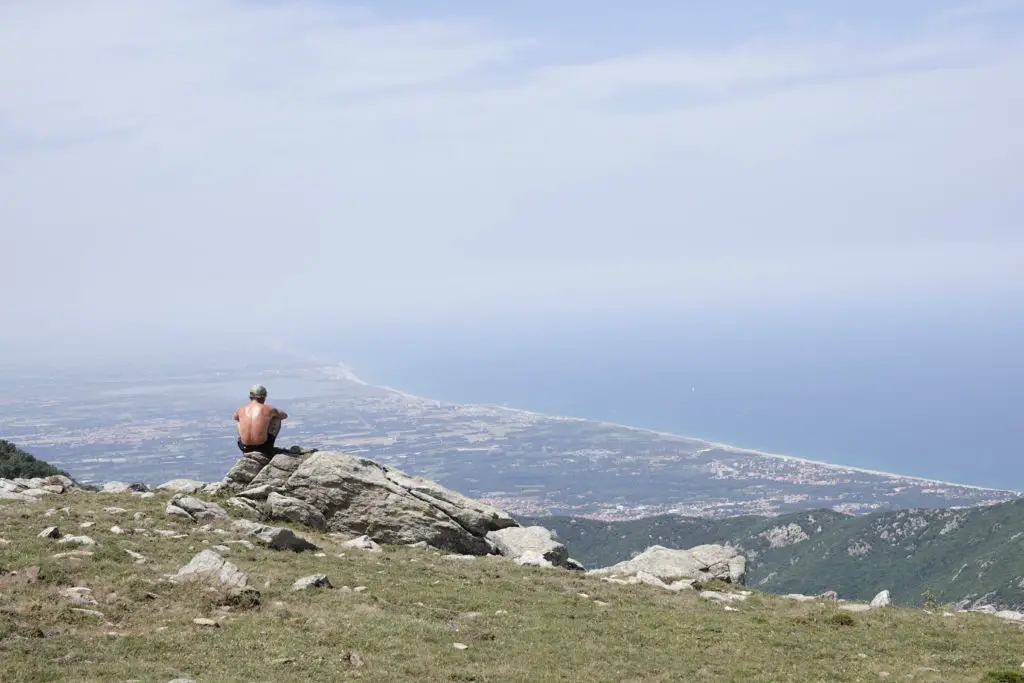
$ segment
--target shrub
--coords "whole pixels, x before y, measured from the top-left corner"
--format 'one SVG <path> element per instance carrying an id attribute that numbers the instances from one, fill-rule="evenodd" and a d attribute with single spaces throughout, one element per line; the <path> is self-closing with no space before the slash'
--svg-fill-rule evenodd
<path id="1" fill-rule="evenodd" d="M 843 612 L 838 612 L 833 614 L 827 618 L 827 623 L 834 626 L 852 626 L 856 624 L 856 620 L 849 613 Z"/>
<path id="2" fill-rule="evenodd" d="M 1013 671 L 989 671 L 980 682 L 982 683 L 1024 683 L 1024 673 Z"/>

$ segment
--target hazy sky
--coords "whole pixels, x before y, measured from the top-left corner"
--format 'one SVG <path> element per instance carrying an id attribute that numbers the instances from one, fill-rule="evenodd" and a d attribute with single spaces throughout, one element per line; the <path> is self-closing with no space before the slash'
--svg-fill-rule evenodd
<path id="1" fill-rule="evenodd" d="M 354 324 L 413 316 L 513 315 L 531 311 L 615 310 L 636 305 L 675 307 L 839 299 L 881 301 L 894 296 L 1016 296 L 1024 289 L 1024 3 L 1015 0 L 707 1 L 340 2 L 255 0 L 5 0 L 0 3 L 0 224 L 3 252 L 0 340 L 109 338 L 125 344 L 148 333 L 224 336 L 249 318 L 258 328 L 331 320 Z"/>

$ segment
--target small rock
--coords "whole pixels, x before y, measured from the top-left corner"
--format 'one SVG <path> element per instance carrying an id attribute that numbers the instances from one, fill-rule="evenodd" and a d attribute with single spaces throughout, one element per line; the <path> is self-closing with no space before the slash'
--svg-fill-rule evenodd
<path id="1" fill-rule="evenodd" d="M 186 517 L 199 521 L 225 521 L 229 519 L 227 512 L 217 504 L 183 494 L 176 494 L 168 503 L 165 510 L 167 514 L 181 516 L 182 512 Z"/>
<path id="2" fill-rule="evenodd" d="M 84 606 L 85 605 L 97 605 L 98 603 L 93 597 L 91 589 L 84 587 L 69 587 L 60 589 L 59 594 L 74 605 Z"/>
<path id="3" fill-rule="evenodd" d="M 142 483 L 128 483 L 115 481 L 105 483 L 101 488 L 100 493 L 105 493 L 116 494 L 132 492 L 143 492 L 148 491 L 148 486 Z"/>
<path id="4" fill-rule="evenodd" d="M 507 610 L 504 610 L 500 609 L 495 611 L 495 615 L 498 616 L 506 615 L 508 614 Z"/>
<path id="5" fill-rule="evenodd" d="M 741 593 L 726 593 L 715 591 L 708 591 L 707 590 L 699 592 L 702 598 L 710 599 L 722 602 L 745 601 L 748 596 Z"/>
<path id="6" fill-rule="evenodd" d="M 870 603 L 870 608 L 874 609 L 887 607 L 892 604 L 890 593 L 888 590 L 883 590 L 874 597 Z"/>
<path id="7" fill-rule="evenodd" d="M 221 625 L 213 619 L 205 618 L 194 618 L 193 623 L 200 626 L 217 628 Z"/>
<path id="8" fill-rule="evenodd" d="M 345 542 L 341 545 L 346 548 L 360 549 L 372 552 L 380 552 L 382 548 L 367 535 L 363 535 Z"/>
<path id="9" fill-rule="evenodd" d="M 314 557 L 322 558 L 327 556 L 326 553 L 320 552 L 314 554 Z"/>
<path id="10" fill-rule="evenodd" d="M 604 607 L 609 606 L 609 603 L 599 600 L 594 600 L 594 604 L 600 607 Z"/>
<path id="11" fill-rule="evenodd" d="M 725 605 L 723 609 L 725 610 L 723 611 L 735 612 L 739 612 L 738 608 L 733 607 L 728 605 Z"/>
<path id="12" fill-rule="evenodd" d="M 55 559 L 62 559 L 66 558 L 79 559 L 93 556 L 93 551 L 75 550 L 67 552 L 54 554 L 52 557 Z"/>
<path id="13" fill-rule="evenodd" d="M 109 529 L 110 533 L 117 535 L 122 535 L 126 533 L 120 526 L 114 525 Z"/>
<path id="14" fill-rule="evenodd" d="M 839 605 L 839 609 L 841 609 L 845 611 L 857 613 L 869 611 L 872 607 L 870 605 L 861 603 L 854 603 L 852 604 L 845 604 Z"/>
<path id="15" fill-rule="evenodd" d="M 368 589 L 364 586 L 358 586 L 354 588 L 353 587 L 353 592 L 357 593 L 361 593 L 366 591 Z"/>
<path id="16" fill-rule="evenodd" d="M 0 545 L 9 545 L 12 543 L 11 542 L 3 538 L 0 538 Z"/>
<path id="17" fill-rule="evenodd" d="M 143 555 L 137 552 L 125 548 L 125 553 L 135 560 L 135 564 L 142 564 L 146 562 L 147 558 Z"/>
<path id="18" fill-rule="evenodd" d="M 127 514 L 128 510 L 118 507 L 104 507 L 104 512 L 111 515 L 116 515 Z"/>
<path id="19" fill-rule="evenodd" d="M 38 538 L 58 539 L 61 537 L 61 533 L 58 527 L 53 526 L 46 528 L 38 534 Z"/>
<path id="20" fill-rule="evenodd" d="M 468 645 L 462 643 L 456 642 L 457 643 L 453 643 L 453 647 L 456 649 L 460 650 L 464 650 L 468 649 Z"/>
<path id="21" fill-rule="evenodd" d="M 301 578 L 294 582 L 292 589 L 294 591 L 305 590 L 313 588 L 333 588 L 326 574 L 316 574 Z"/>
<path id="22" fill-rule="evenodd" d="M 93 527 L 96 523 L 92 521 L 87 521 L 79 524 L 79 528 L 86 529 Z"/>
<path id="23" fill-rule="evenodd" d="M 229 546 L 225 545 L 215 545 L 211 548 L 219 552 L 230 552 L 231 548 Z"/>
<path id="24" fill-rule="evenodd" d="M 77 544 L 87 546 L 93 546 L 97 544 L 91 537 L 83 535 L 79 536 L 69 535 L 71 536 L 64 536 L 58 540 L 58 544 L 62 545 Z"/>
<path id="25" fill-rule="evenodd" d="M 94 610 L 87 609 L 81 608 L 71 608 L 71 611 L 77 613 L 89 616 L 100 618 L 105 618 L 105 615 L 101 612 Z"/>
<path id="26" fill-rule="evenodd" d="M 472 561 L 476 559 L 476 556 L 472 555 L 456 554 L 447 554 L 442 556 L 442 559 L 456 561 Z"/>
<path id="27" fill-rule="evenodd" d="M 199 492 L 206 486 L 206 482 L 202 482 L 194 479 L 173 479 L 157 487 L 159 489 L 191 494 Z"/>

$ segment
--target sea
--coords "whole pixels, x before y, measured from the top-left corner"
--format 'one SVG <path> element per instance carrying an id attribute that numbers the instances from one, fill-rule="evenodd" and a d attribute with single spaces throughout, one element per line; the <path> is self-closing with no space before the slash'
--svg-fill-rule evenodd
<path id="1" fill-rule="evenodd" d="M 1016 301 L 931 301 L 906 304 L 732 310 L 675 311 L 498 318 L 379 329 L 326 332 L 304 349 L 332 362 L 346 362 L 362 380 L 441 400 L 501 405 L 556 415 L 590 418 L 702 438 L 741 447 L 840 464 L 980 486 L 1024 490 L 1024 305 Z"/>

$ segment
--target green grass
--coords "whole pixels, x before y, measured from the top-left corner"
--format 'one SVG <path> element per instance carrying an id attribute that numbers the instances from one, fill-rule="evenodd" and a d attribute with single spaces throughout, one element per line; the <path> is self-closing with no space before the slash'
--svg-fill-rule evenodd
<path id="1" fill-rule="evenodd" d="M 20 574 L 0 576 L 0 679 L 6 683 L 29 681 L 166 681 L 179 677 L 218 682 L 265 680 L 336 681 L 358 676 L 360 681 L 838 681 L 914 680 L 947 682 L 1015 679 L 984 677 L 1019 670 L 1024 643 L 1022 626 L 981 614 L 957 614 L 954 618 L 897 607 L 849 616 L 827 601 L 800 603 L 757 592 L 748 600 L 726 606 L 700 598 L 694 591 L 675 593 L 646 586 L 617 586 L 574 572 L 520 567 L 498 557 L 454 562 L 428 551 L 389 547 L 382 554 L 340 549 L 341 540 L 301 531 L 324 549 L 325 557 L 232 546 L 224 556 L 250 575 L 250 583 L 262 592 L 258 606 L 224 606 L 224 596 L 193 585 L 177 586 L 162 581 L 200 550 L 239 537 L 211 533 L 161 513 L 168 494 L 146 501 L 126 495 L 82 494 L 49 497 L 33 504 L 13 503 L 0 508 L 0 567 Z M 90 558 L 54 560 L 52 555 L 70 549 L 35 535 L 53 523 L 66 533 L 87 534 L 99 543 Z M 103 619 L 73 612 L 57 591 L 68 585 L 91 587 Z M 328 574 L 335 589 L 294 593 L 293 580 L 319 571 Z M 125 528 L 172 529 L 188 533 L 188 538 L 110 534 L 113 523 Z M 146 513 L 144 521 L 103 512 L 108 505 Z M 219 629 L 192 624 L 197 616 L 219 620 Z M 124 547 L 146 555 L 150 562 L 136 566 Z M 45 518 L 44 509 L 67 505 L 72 512 Z M 30 567 L 40 567 L 35 581 L 22 581 Z M 342 585 L 367 587 L 364 592 L 342 592 Z M 97 522 L 92 528 L 78 529 L 82 521 Z"/>

